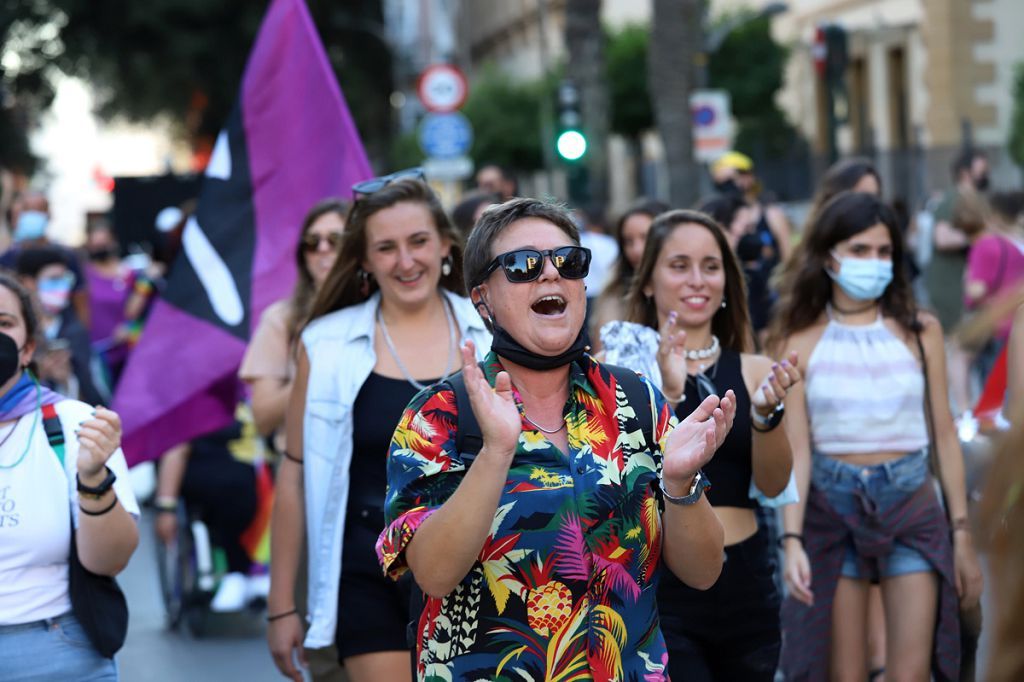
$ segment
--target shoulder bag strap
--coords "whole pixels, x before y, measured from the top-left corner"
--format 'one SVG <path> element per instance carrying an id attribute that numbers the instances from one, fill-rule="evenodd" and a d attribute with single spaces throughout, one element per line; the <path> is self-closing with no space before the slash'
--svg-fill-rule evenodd
<path id="1" fill-rule="evenodd" d="M 921 337 L 921 330 L 916 330 L 915 336 L 921 359 L 924 384 L 924 396 L 923 400 L 929 443 L 929 458 L 932 472 L 939 480 L 939 495 L 944 495 L 941 484 L 942 479 L 941 462 L 939 456 L 939 443 L 936 435 L 929 377 L 927 357 Z M 948 506 L 944 504 L 945 509 L 948 517 Z"/>

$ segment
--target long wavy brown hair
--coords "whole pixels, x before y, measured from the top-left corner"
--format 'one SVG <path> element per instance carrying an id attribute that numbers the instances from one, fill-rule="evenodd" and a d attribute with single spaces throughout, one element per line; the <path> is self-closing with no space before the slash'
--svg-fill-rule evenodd
<path id="1" fill-rule="evenodd" d="M 296 249 L 296 259 L 298 270 L 298 277 L 288 305 L 287 331 L 291 342 L 295 341 L 302 326 L 309 318 L 316 295 L 316 290 L 312 275 L 307 267 L 304 248 L 301 240 L 305 237 L 312 225 L 325 214 L 336 213 L 344 222 L 350 209 L 350 203 L 340 198 L 331 197 L 323 200 L 314 205 L 304 218 L 301 230 L 300 241 Z"/>
<path id="2" fill-rule="evenodd" d="M 642 259 L 634 277 L 627 299 L 630 321 L 658 329 L 659 325 L 655 301 L 644 294 L 644 289 L 650 282 L 660 253 L 668 237 L 679 227 L 692 224 L 704 227 L 712 234 L 720 250 L 726 279 L 725 286 L 726 308 L 718 308 L 712 319 L 712 333 L 718 337 L 723 348 L 745 353 L 752 345 L 751 326 L 747 302 L 747 293 L 744 275 L 720 225 L 707 215 L 696 210 L 678 209 L 663 213 L 655 219 L 649 230 Z"/>
<path id="3" fill-rule="evenodd" d="M 451 272 L 442 276 L 438 285 L 460 295 L 465 295 L 462 267 L 462 242 L 436 195 L 426 183 L 420 180 L 408 178 L 390 183 L 380 190 L 361 197 L 353 203 L 347 219 L 341 250 L 311 309 L 309 320 L 313 320 L 336 310 L 363 302 L 379 288 L 376 282 L 370 278 L 365 289 L 360 275 L 361 265 L 367 255 L 367 225 L 369 218 L 377 212 L 403 202 L 423 204 L 427 208 L 442 239 L 447 238 L 450 242 Z"/>
<path id="4" fill-rule="evenodd" d="M 904 245 L 895 213 L 874 195 L 848 191 L 840 193 L 825 203 L 809 223 L 802 240 L 785 265 L 779 284 L 779 304 L 770 329 L 768 347 L 775 352 L 786 338 L 811 326 L 819 320 L 832 296 L 832 280 L 825 270 L 830 254 L 837 244 L 881 223 L 888 230 L 892 244 L 893 279 L 879 300 L 883 315 L 893 318 L 908 332 L 920 331 L 914 299 L 904 268 Z"/>

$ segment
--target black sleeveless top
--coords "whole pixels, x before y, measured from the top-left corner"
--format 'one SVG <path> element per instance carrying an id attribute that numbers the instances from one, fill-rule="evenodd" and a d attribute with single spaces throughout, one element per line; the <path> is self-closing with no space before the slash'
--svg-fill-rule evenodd
<path id="1" fill-rule="evenodd" d="M 757 508 L 757 503 L 749 497 L 749 488 L 752 476 L 752 457 L 751 402 L 742 374 L 740 353 L 724 348 L 717 362 L 705 370 L 705 376 L 714 384 L 717 395 L 721 396 L 730 388 L 736 395 L 736 413 L 732 429 L 710 462 L 702 468 L 712 486 L 707 493 L 709 502 L 714 506 L 726 506 L 744 508 Z M 676 413 L 681 420 L 693 412 L 701 403 L 704 393 L 700 391 L 697 377 L 688 376 L 683 402 L 677 404 Z"/>
<path id="2" fill-rule="evenodd" d="M 372 372 L 361 387 L 353 406 L 353 448 L 350 468 L 349 506 L 383 509 L 387 482 L 386 460 L 392 437 L 406 407 L 418 390 L 404 379 L 391 378 Z M 425 385 L 434 381 L 423 381 Z"/>

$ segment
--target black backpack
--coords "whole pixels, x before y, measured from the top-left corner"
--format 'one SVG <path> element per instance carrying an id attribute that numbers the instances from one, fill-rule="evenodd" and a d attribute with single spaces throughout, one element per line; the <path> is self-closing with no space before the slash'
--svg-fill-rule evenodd
<path id="1" fill-rule="evenodd" d="M 462 372 L 461 371 L 448 378 L 447 382 L 454 391 L 457 417 L 455 449 L 467 464 L 478 454 L 483 444 L 481 429 L 473 412 Z M 602 364 L 612 375 L 623 389 L 626 397 L 626 403 L 634 407 L 638 419 L 647 444 L 651 447 L 656 442 L 654 430 L 655 426 L 650 391 L 634 370 L 614 365 Z M 407 627 L 407 643 L 412 651 L 414 679 L 416 663 L 415 659 L 417 630 L 420 617 L 425 604 L 425 597 L 413 579 L 411 583 L 410 610 L 410 621 Z"/>

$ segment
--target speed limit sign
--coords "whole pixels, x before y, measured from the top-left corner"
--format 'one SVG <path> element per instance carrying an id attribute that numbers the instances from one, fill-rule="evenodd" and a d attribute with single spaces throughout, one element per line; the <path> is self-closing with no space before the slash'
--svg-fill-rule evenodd
<path id="1" fill-rule="evenodd" d="M 417 85 L 417 91 L 419 98 L 427 110 L 434 113 L 446 113 L 458 110 L 465 102 L 468 92 L 468 83 L 466 77 L 461 70 L 451 64 L 436 64 L 428 67 L 420 74 Z"/>

